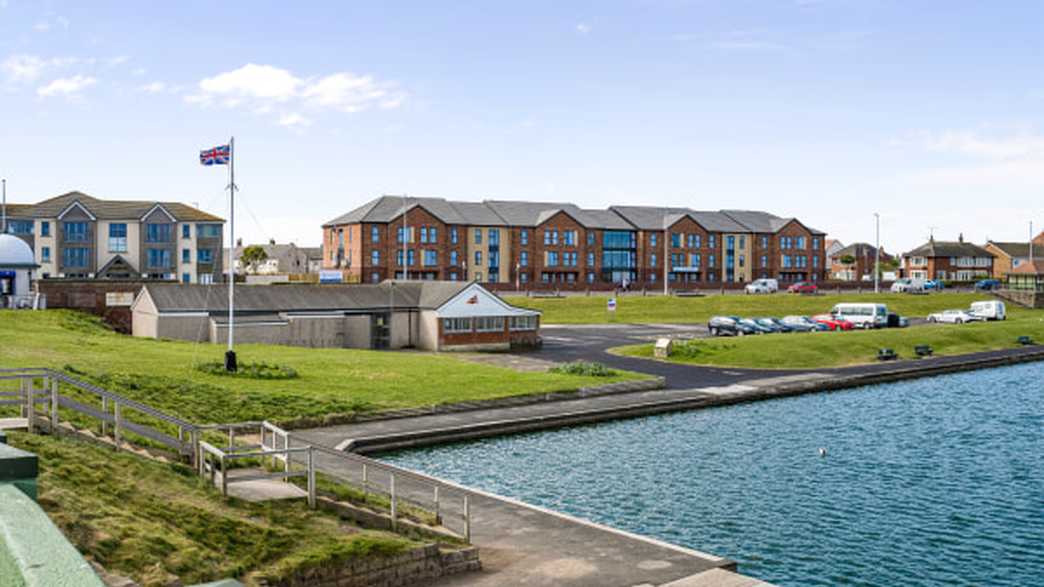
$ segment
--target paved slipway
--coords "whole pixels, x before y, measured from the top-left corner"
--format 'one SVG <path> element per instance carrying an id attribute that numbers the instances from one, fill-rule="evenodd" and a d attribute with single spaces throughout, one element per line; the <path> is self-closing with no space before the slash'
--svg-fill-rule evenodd
<path id="1" fill-rule="evenodd" d="M 620 368 L 660 375 L 667 381 L 664 389 L 460 412 L 453 412 L 294 431 L 295 442 L 317 444 L 370 453 L 399 448 L 556 427 L 813 392 L 941 372 L 1044 358 L 1044 349 L 1040 346 L 967 355 L 818 370 L 759 370 L 698 367 L 612 355 L 605 351 L 610 347 L 652 340 L 661 336 L 707 336 L 701 326 L 649 325 L 609 325 L 595 326 L 544 327 L 545 348 L 533 355 L 550 360 L 595 360 Z M 472 491 L 473 541 L 482 551 L 484 571 L 444 579 L 438 586 L 499 586 L 503 585 L 578 586 L 632 586 L 637 585 L 683 587 L 725 586 L 748 587 L 767 584 L 728 571 L 736 569 L 733 561 L 615 530 L 479 491 Z M 319 467 L 335 465 L 320 460 Z"/>

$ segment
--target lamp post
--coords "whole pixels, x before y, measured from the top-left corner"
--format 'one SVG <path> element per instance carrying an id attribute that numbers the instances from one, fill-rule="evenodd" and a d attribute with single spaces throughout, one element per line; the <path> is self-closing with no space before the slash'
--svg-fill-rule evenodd
<path id="1" fill-rule="evenodd" d="M 664 231 L 663 235 L 664 245 L 664 251 L 663 266 L 664 268 L 663 275 L 664 297 L 669 296 L 669 269 L 670 257 L 669 250 L 670 242 L 669 244 L 670 235 L 668 223 L 668 215 L 669 211 L 665 207 L 664 212 Z"/>
<path id="2" fill-rule="evenodd" d="M 874 290 L 875 294 L 879 293 L 880 265 L 880 214 L 875 212 L 874 214 L 875 218 L 875 255 L 874 278 Z"/>

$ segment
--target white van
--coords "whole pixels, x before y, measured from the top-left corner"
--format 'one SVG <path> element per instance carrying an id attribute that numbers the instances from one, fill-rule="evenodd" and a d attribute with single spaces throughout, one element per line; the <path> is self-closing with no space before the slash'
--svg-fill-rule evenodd
<path id="1" fill-rule="evenodd" d="M 902 278 L 895 281 L 890 288 L 892 293 L 922 293 L 925 288 L 925 284 L 924 280 L 907 278 Z"/>
<path id="2" fill-rule="evenodd" d="M 776 279 L 768 278 L 760 278 L 746 285 L 745 292 L 749 294 L 770 293 L 774 293 L 778 291 L 778 282 Z"/>
<path id="3" fill-rule="evenodd" d="M 886 305 L 874 303 L 842 303 L 834 306 L 830 314 L 835 318 L 845 320 L 852 323 L 855 327 L 864 329 L 881 328 L 887 326 L 887 319 L 888 313 Z"/>
<path id="4" fill-rule="evenodd" d="M 1004 302 L 997 300 L 973 302 L 970 308 L 969 314 L 988 320 L 1006 320 L 1006 308 Z"/>

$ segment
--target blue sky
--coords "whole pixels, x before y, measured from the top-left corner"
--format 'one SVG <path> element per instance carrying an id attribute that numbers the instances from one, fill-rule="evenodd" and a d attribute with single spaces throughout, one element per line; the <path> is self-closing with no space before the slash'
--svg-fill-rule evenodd
<path id="1" fill-rule="evenodd" d="M 889 251 L 919 245 L 933 228 L 937 238 L 1026 240 L 1029 220 L 1044 229 L 1044 69 L 1044 3 L 852 0 L 557 2 L 47 2 L 0 0 L 0 176 L 8 178 L 9 200 L 26 203 L 77 188 L 102 198 L 179 200 L 225 215 L 224 170 L 198 166 L 197 151 L 237 136 L 238 230 L 248 242 L 270 238 L 317 245 L 322 223 L 382 193 L 560 201 L 598 208 L 614 203 L 764 209 L 801 219 L 843 241 L 873 240 L 873 211 L 882 213 L 882 242 Z"/>

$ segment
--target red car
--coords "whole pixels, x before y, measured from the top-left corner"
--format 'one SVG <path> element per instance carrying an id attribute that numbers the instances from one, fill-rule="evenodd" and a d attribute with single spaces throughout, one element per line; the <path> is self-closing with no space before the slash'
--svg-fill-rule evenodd
<path id="1" fill-rule="evenodd" d="M 789 286 L 787 291 L 790 293 L 811 294 L 817 294 L 818 288 L 816 284 L 809 282 L 798 282 Z"/>
<path id="2" fill-rule="evenodd" d="M 818 323 L 826 325 L 830 331 L 846 331 L 853 330 L 854 324 L 846 320 L 836 318 L 829 314 L 811 316 L 812 320 Z"/>

